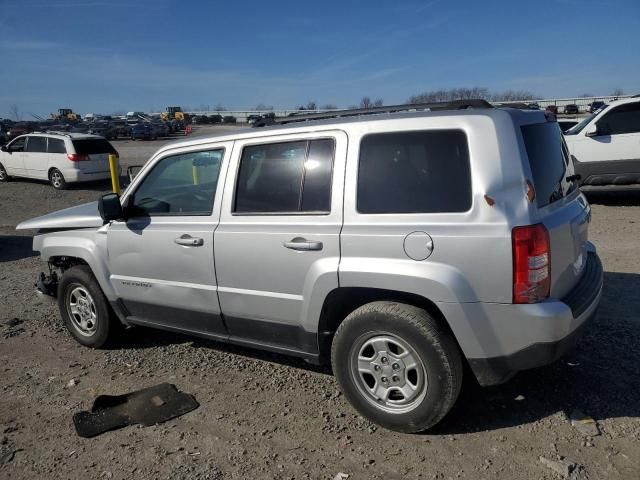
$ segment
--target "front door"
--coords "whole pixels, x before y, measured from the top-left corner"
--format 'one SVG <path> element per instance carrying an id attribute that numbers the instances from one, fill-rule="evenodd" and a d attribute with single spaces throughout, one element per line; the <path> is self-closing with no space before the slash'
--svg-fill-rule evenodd
<path id="1" fill-rule="evenodd" d="M 317 352 L 317 318 L 325 296 L 338 286 L 339 236 L 342 223 L 342 193 L 347 140 L 344 132 L 330 131 L 272 137 L 236 142 L 226 184 L 220 223 L 215 233 L 215 258 L 221 308 L 231 337 L 275 347 L 311 353 Z"/>
<path id="2" fill-rule="evenodd" d="M 633 162 L 633 167 L 637 168 L 640 158 L 640 101 L 621 105 L 612 109 L 606 113 L 597 121 L 598 135 L 591 137 L 584 136 L 579 143 L 576 155 L 580 162 L 609 162 L 612 171 L 607 170 L 607 164 L 603 165 L 601 173 L 627 173 L 638 171 L 631 168 L 631 164 L 626 162 Z M 614 164 L 610 162 L 619 162 Z M 584 131 L 580 133 L 584 135 Z"/>
<path id="3" fill-rule="evenodd" d="M 17 138 L 7 145 L 7 152 L 2 155 L 2 163 L 9 175 L 23 176 L 25 175 L 24 160 L 24 151 L 26 144 L 27 136 Z"/>
<path id="4" fill-rule="evenodd" d="M 140 174 L 123 200 L 128 217 L 127 221 L 113 222 L 108 229 L 108 242 L 110 279 L 115 290 L 129 313 L 129 322 L 213 335 L 224 335 L 225 331 L 220 312 L 214 263 L 214 232 L 217 226 L 222 192 L 218 185 L 219 178 L 223 177 L 233 143 L 225 143 L 189 150 L 169 151 L 153 161 Z"/>

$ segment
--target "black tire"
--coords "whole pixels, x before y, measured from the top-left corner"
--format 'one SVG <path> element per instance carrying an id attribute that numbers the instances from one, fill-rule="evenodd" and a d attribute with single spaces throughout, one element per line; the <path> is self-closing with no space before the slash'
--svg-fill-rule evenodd
<path id="1" fill-rule="evenodd" d="M 5 169 L 1 163 L 0 165 L 0 182 L 7 182 L 11 180 L 11 178 L 7 173 Z"/>
<path id="2" fill-rule="evenodd" d="M 57 169 L 53 168 L 49 173 L 49 181 L 53 188 L 59 190 L 65 190 L 67 187 L 67 183 L 64 178 L 63 174 Z"/>
<path id="3" fill-rule="evenodd" d="M 65 326 L 74 338 L 82 345 L 93 348 L 99 348 L 105 345 L 118 329 L 119 321 L 112 312 L 102 291 L 90 268 L 85 265 L 77 265 L 64 272 L 58 286 L 58 304 Z M 96 316 L 88 322 L 84 331 L 81 324 L 83 312 L 91 312 Z M 81 312 L 75 314 L 71 313 L 75 302 L 76 309 L 81 308 Z M 88 294 L 88 302 L 82 291 Z M 80 303 L 82 299 L 86 300 L 84 304 Z"/>
<path id="4" fill-rule="evenodd" d="M 333 371 L 345 396 L 360 414 L 372 421 L 388 429 L 405 433 L 413 433 L 423 431 L 437 424 L 452 408 L 460 392 L 463 374 L 463 365 L 458 347 L 450 332 L 425 310 L 409 305 L 386 301 L 367 304 L 353 311 L 340 325 L 333 339 L 331 355 Z M 374 357 L 364 359 L 372 366 L 371 375 L 362 372 L 354 363 L 358 358 L 369 357 L 368 349 L 378 341 L 387 342 L 387 357 L 381 356 L 373 347 Z M 376 399 L 371 390 L 382 387 L 391 392 L 387 400 Z M 417 396 L 412 400 L 400 392 L 400 386 L 413 386 L 417 387 L 409 394 Z M 402 357 L 404 349 L 411 355 Z M 404 364 L 402 358 L 408 359 L 408 363 Z M 408 367 L 415 362 L 416 368 Z M 414 358 L 420 361 L 411 362 Z"/>

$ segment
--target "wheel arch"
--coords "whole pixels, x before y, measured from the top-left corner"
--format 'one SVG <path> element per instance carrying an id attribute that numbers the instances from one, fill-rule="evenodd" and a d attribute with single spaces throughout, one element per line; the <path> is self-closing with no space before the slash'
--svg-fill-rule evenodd
<path id="1" fill-rule="evenodd" d="M 325 298 L 321 311 L 318 326 L 318 344 L 321 362 L 325 362 L 329 360 L 333 337 L 338 327 L 351 312 L 364 305 L 377 301 L 391 301 L 411 305 L 425 310 L 439 322 L 452 336 L 461 352 L 459 343 L 449 323 L 436 303 L 426 297 L 413 293 L 395 290 L 365 287 L 341 287 L 331 291 Z"/>

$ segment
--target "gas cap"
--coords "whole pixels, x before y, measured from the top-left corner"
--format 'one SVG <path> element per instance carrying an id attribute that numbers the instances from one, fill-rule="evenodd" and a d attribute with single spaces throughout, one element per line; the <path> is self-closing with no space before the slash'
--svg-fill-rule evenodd
<path id="1" fill-rule="evenodd" d="M 404 250 L 407 256 L 412 259 L 417 261 L 421 261 L 427 259 L 432 254 L 434 246 L 432 238 L 425 232 L 421 231 L 417 231 L 409 234 L 405 237 L 403 247 L 404 245 Z"/>

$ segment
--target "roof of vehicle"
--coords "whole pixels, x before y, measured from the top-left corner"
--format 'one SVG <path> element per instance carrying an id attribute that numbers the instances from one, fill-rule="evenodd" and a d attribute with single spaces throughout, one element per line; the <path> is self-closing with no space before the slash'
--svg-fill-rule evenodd
<path id="1" fill-rule="evenodd" d="M 364 115 L 355 116 L 335 117 L 302 121 L 295 121 L 284 124 L 277 124 L 256 128 L 248 127 L 180 141 L 170 143 L 160 148 L 157 153 L 181 147 L 195 146 L 216 141 L 227 141 L 276 135 L 280 133 L 302 133 L 320 127 L 340 130 L 354 124 L 408 119 L 438 117 L 475 116 L 485 116 L 496 118 L 507 114 L 518 119 L 518 123 L 540 123 L 545 121 L 544 112 L 540 110 L 505 108 L 472 108 L 460 110 L 416 111 L 406 111 L 390 113 L 372 113 Z M 291 121 L 291 116 L 285 118 Z"/>
<path id="2" fill-rule="evenodd" d="M 610 101 L 608 104 L 611 108 L 611 106 L 616 106 L 629 103 L 633 103 L 640 102 L 640 96 L 637 96 L 637 95 L 632 97 L 619 99 Z"/>

